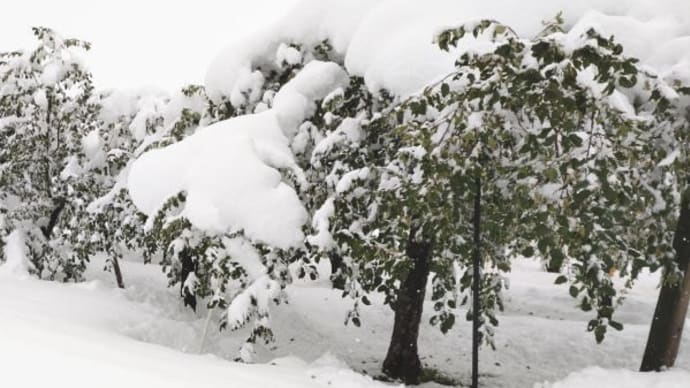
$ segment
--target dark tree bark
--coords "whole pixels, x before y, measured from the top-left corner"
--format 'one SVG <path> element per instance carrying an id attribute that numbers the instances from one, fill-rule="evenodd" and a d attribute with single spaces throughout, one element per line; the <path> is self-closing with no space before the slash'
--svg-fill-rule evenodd
<path id="1" fill-rule="evenodd" d="M 406 254 L 414 262 L 413 267 L 398 291 L 398 295 L 394 307 L 395 314 L 394 327 L 387 355 L 383 365 L 383 372 L 391 378 L 403 380 L 406 384 L 418 384 L 421 373 L 421 364 L 418 354 L 418 338 L 428 276 L 429 276 L 432 248 L 430 243 L 424 242 L 414 242 L 411 237 L 407 244 Z"/>
<path id="2" fill-rule="evenodd" d="M 49 239 L 52 235 L 53 230 L 57 224 L 59 220 L 60 215 L 64 209 L 66 205 L 66 201 L 62 198 L 55 199 L 55 207 L 52 211 L 49 217 L 48 224 L 40 229 L 46 239 Z"/>
<path id="3" fill-rule="evenodd" d="M 555 261 L 551 260 L 545 263 L 544 267 L 548 273 L 560 273 L 561 269 L 562 263 L 556 263 Z"/>
<path id="4" fill-rule="evenodd" d="M 115 275 L 116 281 L 119 288 L 123 289 L 125 288 L 124 281 L 122 276 L 121 269 L 119 264 L 119 260 L 115 257 L 114 257 L 110 260 L 112 260 L 113 271 Z"/>
<path id="5" fill-rule="evenodd" d="M 184 305 L 190 307 L 196 312 L 196 297 L 189 289 L 185 287 L 185 283 L 188 277 L 191 273 L 195 272 L 196 267 L 191 254 L 188 249 L 184 248 L 179 254 L 181 262 L 180 283 L 180 294 L 182 298 L 183 296 Z"/>
<path id="6" fill-rule="evenodd" d="M 346 278 L 342 272 L 343 264 L 343 260 L 341 256 L 332 252 L 329 256 L 329 259 L 331 267 L 331 275 L 332 287 L 336 289 L 345 290 Z"/>
<path id="7" fill-rule="evenodd" d="M 679 285 L 662 285 L 660 292 L 640 370 L 645 371 L 658 371 L 665 367 L 673 367 L 677 355 L 690 299 L 690 275 L 688 271 L 688 265 L 690 258 L 690 199 L 687 193 L 683 197 L 682 205 L 673 243 L 677 256 L 678 265 L 684 276 Z"/>

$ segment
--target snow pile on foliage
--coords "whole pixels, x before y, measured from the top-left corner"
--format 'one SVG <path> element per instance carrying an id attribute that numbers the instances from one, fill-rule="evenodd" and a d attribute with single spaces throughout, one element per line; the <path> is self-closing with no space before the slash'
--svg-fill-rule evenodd
<path id="1" fill-rule="evenodd" d="M 554 383 L 535 384 L 535 388 L 583 388 L 587 387 L 610 388 L 682 388 L 687 387 L 690 380 L 690 372 L 679 370 L 672 370 L 661 373 L 640 373 L 622 369 L 614 370 L 609 370 L 597 367 L 591 367 L 580 371 L 571 373 L 568 377 L 561 381 Z"/>
<path id="2" fill-rule="evenodd" d="M 115 122 L 123 117 L 134 117 L 131 124 L 128 129 L 131 133 L 133 137 L 140 141 L 146 136 L 146 124 L 147 118 L 163 112 L 166 108 L 166 103 L 169 98 L 164 92 L 152 90 L 133 90 L 129 91 L 119 90 L 112 90 L 104 93 L 105 95 L 102 100 L 102 108 L 100 114 L 100 119 L 107 123 Z"/>
<path id="3" fill-rule="evenodd" d="M 599 28 L 605 34 L 615 34 L 629 54 L 640 57 L 644 63 L 653 64 L 666 74 L 678 78 L 690 77 L 684 64 L 688 62 L 687 50 L 676 50 L 690 41 L 690 6 L 686 2 L 670 0 L 656 2 L 578 1 L 523 1 L 516 7 L 505 1 L 463 2 L 444 0 L 427 2 L 405 1 L 320 1 L 308 0 L 301 3 L 280 22 L 250 39 L 231 46 L 217 57 L 210 66 L 206 80 L 208 96 L 216 100 L 224 96 L 235 105 L 258 96 L 246 96 L 246 90 L 259 91 L 264 77 L 254 69 L 269 66 L 277 59 L 290 63 L 298 61 L 300 53 L 285 43 L 313 46 L 328 39 L 336 56 L 341 56 L 349 74 L 363 76 L 369 89 L 375 92 L 385 88 L 400 96 L 414 93 L 435 80 L 451 72 L 459 52 L 476 49 L 475 45 L 487 45 L 481 40 L 465 39 L 451 52 L 440 51 L 433 41 L 436 34 L 445 28 L 484 18 L 496 19 L 512 27 L 522 36 L 534 36 L 543 28 L 542 21 L 552 20 L 561 10 L 565 18 L 565 28 L 579 33 L 591 27 Z M 248 237 L 280 247 L 286 247 L 300 243 L 303 237 L 301 227 L 306 221 L 306 214 L 293 189 L 281 181 L 280 169 L 291 170 L 299 179 L 300 173 L 289 146 L 300 122 L 313 112 L 313 101 L 323 98 L 345 81 L 345 73 L 321 62 L 317 67 L 309 65 L 276 96 L 273 109 L 215 124 L 178 144 L 147 153 L 133 166 L 129 185 L 135 204 L 147 214 L 154 214 L 166 199 L 184 190 L 188 196 L 184 216 L 201 229 L 213 231 L 244 230 Z M 140 130 L 132 129 L 139 137 Z"/>
<path id="4" fill-rule="evenodd" d="M 287 42 L 297 42 L 309 46 L 314 46 L 327 39 L 339 55 L 344 56 L 354 33 L 363 16 L 379 3 L 379 0 L 360 0 L 338 1 L 308 0 L 302 3 L 269 29 L 258 32 L 256 36 L 230 45 L 217 56 L 210 66 L 205 82 L 211 98 L 218 98 L 222 95 L 229 96 L 236 95 L 251 76 L 252 69 L 273 63 L 273 54 L 279 51 L 285 55 L 289 52 L 280 46 Z"/>
<path id="5" fill-rule="evenodd" d="M 101 107 L 99 119 L 106 123 L 115 123 L 124 118 L 130 118 L 131 122 L 127 129 L 135 140 L 142 143 L 149 134 L 150 127 L 154 126 L 156 118 L 161 118 L 163 122 L 161 128 L 168 129 L 178 119 L 184 108 L 199 112 L 204 110 L 206 102 L 199 95 L 188 96 L 181 92 L 170 94 L 164 91 L 153 88 L 141 88 L 129 90 L 108 90 L 101 92 Z"/>
<path id="6" fill-rule="evenodd" d="M 337 53 L 345 58 L 346 68 L 350 74 L 364 76 L 367 86 L 374 92 L 384 88 L 401 95 L 414 93 L 432 81 L 451 72 L 458 52 L 468 49 L 473 40 L 469 38 L 454 51 L 442 53 L 433 42 L 435 34 L 447 27 L 455 27 L 477 19 L 493 19 L 510 26 L 520 35 L 531 38 L 543 29 L 542 21 L 551 21 L 559 12 L 563 13 L 566 29 L 583 30 L 595 26 L 604 36 L 613 35 L 625 48 L 627 54 L 640 58 L 643 63 L 654 66 L 664 74 L 675 78 L 690 79 L 690 29 L 690 3 L 680 0 L 645 1 L 585 0 L 578 1 L 562 0 L 525 0 L 519 1 L 491 0 L 478 2 L 447 0 L 420 1 L 407 0 L 365 1 L 335 0 L 326 2 L 309 0 L 301 3 L 279 23 L 250 39 L 231 46 L 222 52 L 212 63 L 206 76 L 206 84 L 213 96 L 233 94 L 239 81 L 254 67 L 261 66 L 282 42 L 294 42 L 312 46 L 325 39 L 329 39 Z"/>
<path id="7" fill-rule="evenodd" d="M 247 237 L 282 248 L 301 243 L 303 236 L 301 229 L 306 220 L 306 213 L 294 190 L 282 180 L 279 169 L 291 170 L 298 178 L 301 173 L 289 148 L 291 138 L 297 131 L 297 125 L 314 112 L 314 101 L 323 98 L 333 90 L 344 85 L 348 77 L 337 64 L 313 61 L 275 96 L 273 108 L 259 113 L 226 120 L 202 129 L 179 143 L 144 154 L 132 167 L 127 183 L 134 202 L 146 214 L 154 214 L 167 199 L 182 191 L 187 193 L 187 203 L 182 215 L 200 229 L 222 233 L 243 230 Z"/>

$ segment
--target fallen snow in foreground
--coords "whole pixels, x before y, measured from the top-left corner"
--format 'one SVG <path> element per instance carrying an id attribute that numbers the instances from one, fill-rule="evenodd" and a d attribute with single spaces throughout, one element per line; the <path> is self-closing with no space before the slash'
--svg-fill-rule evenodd
<path id="1" fill-rule="evenodd" d="M 683 371 L 673 370 L 662 373 L 641 373 L 624 370 L 608 370 L 597 367 L 591 367 L 581 371 L 573 373 L 562 381 L 553 384 L 535 385 L 535 388 L 589 388 L 593 387 L 600 388 L 687 388 L 690 384 L 690 373 Z"/>
<path id="2" fill-rule="evenodd" d="M 127 289 L 119 291 L 112 282 L 112 274 L 102 272 L 103 259 L 95 259 L 87 274 L 89 281 L 81 284 L 62 284 L 19 277 L 7 271 L 0 271 L 0 386 L 14 388 L 121 388 L 125 387 L 204 388 L 322 387 L 359 388 L 391 387 L 362 374 L 378 375 L 390 336 L 393 316 L 389 308 L 381 305 L 381 298 L 372 298 L 373 305 L 362 310 L 362 327 L 344 326 L 343 322 L 349 303 L 324 282 L 299 283 L 289 287 L 290 305 L 274 308 L 273 323 L 277 342 L 269 347 L 257 346 L 261 364 L 249 365 L 231 362 L 247 334 L 211 331 L 202 355 L 198 355 L 206 312 L 196 314 L 183 306 L 176 290 L 165 288 L 166 279 L 157 266 L 126 261 L 122 263 Z M 656 278 L 644 276 L 621 310 L 618 318 L 626 324 L 625 331 L 610 333 L 603 345 L 596 345 L 592 335 L 584 330 L 588 315 L 576 310 L 566 290 L 553 284 L 554 275 L 542 272 L 533 261 L 517 261 L 511 277 L 512 288 L 506 294 L 507 311 L 501 316 L 496 338 L 497 352 L 483 347 L 480 357 L 483 385 L 494 388 L 684 388 L 690 380 L 690 342 L 687 337 L 683 341 L 676 369 L 669 372 L 642 374 L 634 372 L 641 356 L 656 295 Z M 470 325 L 461 320 L 446 337 L 429 324 L 426 314 L 420 333 L 420 355 L 424 364 L 466 384 L 469 380 L 470 352 Z M 426 388 L 441 387 L 435 384 L 424 384 Z M 428 301 L 426 312 L 433 310 Z"/>
<path id="3" fill-rule="evenodd" d="M 150 330 L 163 332 L 154 334 L 180 335 L 183 339 L 189 330 L 180 320 L 177 332 L 171 329 L 175 321 L 156 315 L 162 313 L 146 300 L 154 295 L 136 291 L 137 285 L 124 292 L 105 285 L 98 280 L 76 285 L 67 285 L 29 279 L 20 279 L 3 273 L 0 277 L 0 386 L 11 388 L 122 388 L 126 387 L 169 388 L 202 388 L 227 387 L 255 388 L 264 387 L 311 388 L 329 387 L 352 388 L 379 387 L 384 385 L 354 372 L 328 353 L 310 364 L 293 357 L 276 360 L 270 364 L 250 365 L 231 362 L 212 355 L 197 355 L 185 353 L 171 348 L 138 341 L 127 336 L 145 333 Z M 141 301 L 132 300 L 136 295 L 143 297 Z"/>

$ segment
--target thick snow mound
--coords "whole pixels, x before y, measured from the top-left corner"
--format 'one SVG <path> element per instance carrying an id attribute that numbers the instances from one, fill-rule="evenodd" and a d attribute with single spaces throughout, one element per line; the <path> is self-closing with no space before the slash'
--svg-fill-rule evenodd
<path id="1" fill-rule="evenodd" d="M 187 193 L 187 202 L 183 214 L 196 226 L 202 229 L 221 233 L 242 229 L 249 238 L 283 248 L 300 244 L 304 238 L 301 228 L 307 219 L 307 214 L 295 191 L 283 181 L 279 169 L 292 170 L 298 178 L 302 173 L 296 164 L 289 148 L 290 137 L 297 131 L 297 125 L 314 111 L 314 100 L 322 99 L 334 89 L 345 85 L 348 77 L 337 64 L 314 61 L 307 66 L 276 95 L 273 109 L 220 122 L 198 131 L 193 135 L 176 144 L 146 153 L 134 163 L 128 178 L 128 185 L 133 201 L 139 209 L 150 215 L 155 213 L 167 199 L 182 191 Z"/>
<path id="2" fill-rule="evenodd" d="M 206 86 L 216 94 L 232 95 L 237 79 L 250 72 L 251 67 L 267 63 L 282 42 L 313 45 L 327 38 L 331 40 L 337 52 L 344 56 L 347 70 L 354 75 L 364 76 L 367 86 L 374 92 L 384 88 L 400 95 L 414 93 L 429 83 L 449 73 L 452 69 L 457 52 L 443 53 L 433 43 L 434 36 L 444 28 L 457 26 L 479 19 L 494 19 L 509 25 L 519 34 L 525 37 L 536 36 L 543 28 L 542 22 L 551 20 L 562 11 L 568 29 L 579 31 L 593 26 L 606 35 L 614 35 L 624 46 L 628 54 L 638 57 L 646 64 L 652 65 L 665 75 L 690 80 L 688 41 L 690 37 L 690 2 L 679 0 L 631 0 L 627 1 L 611 0 L 490 0 L 480 1 L 434 0 L 425 1 L 407 0 L 357 1 L 346 0 L 316 1 L 303 1 L 280 22 L 250 39 L 229 47 L 214 60 L 207 73 Z"/>
<path id="3" fill-rule="evenodd" d="M 15 388 L 49 387 L 54 388 L 112 388 L 135 387 L 162 388 L 224 388 L 231 387 L 254 388 L 273 387 L 300 388 L 378 388 L 387 386 L 355 372 L 331 357 L 325 357 L 313 363 L 308 363 L 295 358 L 291 364 L 277 362 L 273 365 L 250 365 L 230 362 L 212 355 L 198 355 L 180 352 L 171 348 L 134 340 L 130 334 L 149 331 L 173 337 L 185 337 L 192 331 L 191 322 L 180 321 L 182 313 L 176 312 L 171 319 L 161 312 L 167 308 L 176 311 L 179 299 L 174 291 L 169 293 L 170 300 L 155 300 L 156 294 L 149 287 L 152 280 L 164 290 L 165 280 L 157 268 L 150 268 L 159 275 L 149 279 L 147 268 L 139 266 L 130 266 L 125 263 L 124 267 L 131 287 L 124 291 L 100 281 L 77 284 L 61 284 L 0 274 L 0 386 Z M 195 345 L 199 338 L 191 336 Z"/>
<path id="4" fill-rule="evenodd" d="M 336 53 L 344 56 L 357 26 L 364 14 L 377 4 L 380 0 L 357 0 L 339 1 L 305 0 L 271 28 L 260 31 L 253 38 L 231 44 L 218 55 L 212 62 L 206 76 L 205 83 L 210 96 L 215 99 L 220 95 L 230 96 L 238 92 L 235 87 L 239 80 L 247 79 L 251 73 L 251 69 L 272 64 L 275 54 L 281 48 L 281 44 L 293 42 L 311 46 L 315 46 L 328 38 Z"/>
<path id="5" fill-rule="evenodd" d="M 587 388 L 591 387 L 604 388 L 683 388 L 688 387 L 690 380 L 690 372 L 679 370 L 673 370 L 660 373 L 646 373 L 634 372 L 622 369 L 614 370 L 610 370 L 597 367 L 591 367 L 571 374 L 565 379 L 559 382 L 554 383 L 536 384 L 534 388 Z"/>
<path id="6" fill-rule="evenodd" d="M 141 141 L 147 136 L 147 122 L 161 117 L 164 121 L 162 128 L 169 128 L 179 117 L 181 111 L 185 108 L 198 112 L 204 110 L 206 102 L 198 96 L 187 96 L 179 90 L 171 94 L 154 88 L 140 88 L 128 90 L 106 90 L 102 92 L 100 101 L 102 108 L 99 113 L 99 118 L 106 123 L 116 123 L 123 118 L 130 118 L 131 122 L 128 128 L 131 134 L 136 140 Z"/>

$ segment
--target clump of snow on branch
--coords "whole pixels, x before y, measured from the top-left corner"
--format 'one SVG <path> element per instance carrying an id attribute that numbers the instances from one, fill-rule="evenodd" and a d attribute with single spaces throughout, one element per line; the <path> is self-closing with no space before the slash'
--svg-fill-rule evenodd
<path id="1" fill-rule="evenodd" d="M 260 113 L 229 119 L 199 130 L 195 134 L 176 144 L 146 153 L 134 163 L 128 178 L 128 186 L 134 202 L 142 211 L 150 215 L 155 213 L 167 199 L 182 191 L 187 192 L 187 202 L 182 215 L 198 228 L 220 233 L 243 230 L 248 238 L 282 248 L 300 244 L 304 237 L 301 229 L 308 217 L 296 193 L 283 179 L 278 169 L 288 169 L 300 177 L 301 173 L 289 148 L 291 138 L 297 131 L 298 125 L 316 109 L 314 101 L 321 99 L 347 82 L 346 73 L 336 64 L 312 61 L 275 96 L 273 108 Z"/>
<path id="2" fill-rule="evenodd" d="M 240 81 L 247 78 L 255 68 L 273 65 L 278 52 L 278 58 L 292 61 L 297 59 L 297 54 L 285 46 L 285 42 L 295 42 L 309 46 L 315 46 L 328 38 L 337 54 L 344 56 L 354 32 L 361 19 L 369 10 L 380 2 L 376 0 L 360 0 L 338 1 L 306 0 L 270 28 L 261 31 L 251 38 L 230 45 L 217 56 L 210 65 L 205 81 L 210 98 L 217 99 L 222 95 L 227 96 L 236 95 L 241 88 Z"/>
<path id="3" fill-rule="evenodd" d="M 551 20 L 561 12 L 565 20 L 565 27 L 579 36 L 588 29 L 594 27 L 605 36 L 613 35 L 626 49 L 627 54 L 640 58 L 643 64 L 654 66 L 663 76 L 690 81 L 690 36 L 686 27 L 690 22 L 690 3 L 677 0 L 646 1 L 584 0 L 580 1 L 558 0 L 551 1 L 529 0 L 521 1 L 519 7 L 512 7 L 500 1 L 471 2 L 450 0 L 423 2 L 408 0 L 361 1 L 337 0 L 327 2 L 308 0 L 300 3 L 282 20 L 252 37 L 230 46 L 219 54 L 208 69 L 206 85 L 213 95 L 232 95 L 240 80 L 254 68 L 268 62 L 279 47 L 282 58 L 286 56 L 283 42 L 294 42 L 313 46 L 327 38 L 333 44 L 335 52 L 343 57 L 348 72 L 352 75 L 363 76 L 369 89 L 374 92 L 384 88 L 398 95 L 415 93 L 428 84 L 451 72 L 458 54 L 482 43 L 471 38 L 463 39 L 453 51 L 443 53 L 433 42 L 434 37 L 445 28 L 458 26 L 472 20 L 493 19 L 510 26 L 522 37 L 534 37 L 544 28 L 541 22 Z"/>

